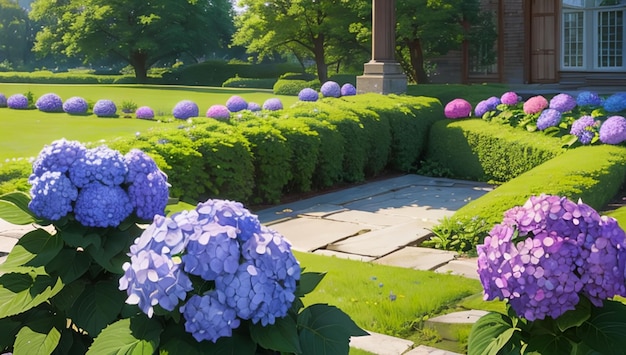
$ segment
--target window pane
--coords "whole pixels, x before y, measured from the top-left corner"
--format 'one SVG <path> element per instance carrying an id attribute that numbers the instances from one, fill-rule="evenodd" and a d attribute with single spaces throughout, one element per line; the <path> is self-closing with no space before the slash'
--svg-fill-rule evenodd
<path id="1" fill-rule="evenodd" d="M 603 11 L 598 13 L 598 34 L 597 61 L 600 68 L 623 67 L 623 23 L 624 11 Z"/>
<path id="2" fill-rule="evenodd" d="M 563 66 L 566 68 L 572 68 L 581 67 L 583 64 L 584 31 L 583 20 L 584 16 L 582 11 L 577 12 L 563 12 L 563 19 Z"/>

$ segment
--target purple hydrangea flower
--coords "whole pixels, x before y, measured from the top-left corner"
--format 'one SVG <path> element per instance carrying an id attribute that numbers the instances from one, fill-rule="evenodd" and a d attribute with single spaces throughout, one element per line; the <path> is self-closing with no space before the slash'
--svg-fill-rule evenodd
<path id="1" fill-rule="evenodd" d="M 7 104 L 8 108 L 13 109 L 28 109 L 29 104 L 28 99 L 25 95 L 21 94 L 15 94 L 10 96 L 7 100 Z"/>
<path id="2" fill-rule="evenodd" d="M 7 107 L 7 99 L 5 95 L 1 93 L 0 94 L 0 107 Z"/>
<path id="3" fill-rule="evenodd" d="M 298 97 L 300 101 L 305 101 L 314 102 L 318 100 L 319 96 L 318 92 L 313 89 L 309 88 L 304 88 L 299 92 Z"/>
<path id="4" fill-rule="evenodd" d="M 474 110 L 474 113 L 476 117 L 481 117 L 487 112 L 496 110 L 498 105 L 501 103 L 500 99 L 496 97 L 491 97 L 487 99 L 480 101 L 476 106 Z"/>
<path id="5" fill-rule="evenodd" d="M 540 130 L 544 130 L 550 127 L 556 126 L 560 123 L 561 119 L 561 112 L 555 109 L 548 108 L 542 111 L 537 121 L 537 128 Z"/>
<path id="6" fill-rule="evenodd" d="M 228 108 L 226 106 L 222 105 L 213 105 L 207 110 L 206 115 L 206 117 L 224 121 L 226 121 L 230 119 L 230 112 Z"/>
<path id="7" fill-rule="evenodd" d="M 602 99 L 597 93 L 589 91 L 583 91 L 578 94 L 576 99 L 577 105 L 582 106 L 601 106 L 603 102 Z"/>
<path id="8" fill-rule="evenodd" d="M 261 107 L 258 103 L 253 102 L 249 102 L 248 105 L 247 109 L 250 111 L 254 112 L 261 111 L 262 108 Z"/>
<path id="9" fill-rule="evenodd" d="M 237 95 L 233 95 L 227 100 L 226 105 L 225 105 L 230 112 L 238 112 L 244 110 L 248 108 L 248 103 L 241 97 Z"/>
<path id="10" fill-rule="evenodd" d="M 574 121 L 570 130 L 570 134 L 577 136 L 579 141 L 583 144 L 589 144 L 595 135 L 595 128 L 596 124 L 595 119 L 591 116 L 583 116 L 578 119 Z"/>
<path id="11" fill-rule="evenodd" d="M 140 218 L 145 220 L 149 220 L 153 219 L 155 215 L 163 215 L 169 199 L 169 187 L 165 175 L 160 171 L 156 171 L 145 175 L 138 175 L 128 187 L 128 195 L 131 203 L 135 210 L 135 214 Z"/>
<path id="12" fill-rule="evenodd" d="M 445 117 L 452 119 L 461 118 L 465 118 L 470 116 L 472 109 L 471 105 L 468 101 L 458 98 L 451 101 L 445 106 L 444 111 Z"/>
<path id="13" fill-rule="evenodd" d="M 205 202 L 198 204 L 195 210 L 198 214 L 198 219 L 201 224 L 211 223 L 215 223 L 221 226 L 229 226 L 237 228 L 237 237 L 240 241 L 244 242 L 251 238 L 253 234 L 260 230 L 261 225 L 256 215 L 253 214 L 240 203 L 234 201 L 214 199 L 210 199 Z"/>
<path id="14" fill-rule="evenodd" d="M 57 171 L 63 173 L 67 172 L 76 160 L 83 157 L 87 150 L 84 145 L 77 141 L 68 141 L 64 138 L 59 140 L 53 141 L 50 145 L 46 145 L 40 152 L 33 164 L 33 174 L 39 176 L 48 171 Z"/>
<path id="15" fill-rule="evenodd" d="M 187 245 L 186 252 L 182 257 L 185 272 L 198 276 L 207 281 L 214 281 L 219 275 L 226 274 L 234 274 L 239 266 L 240 256 L 239 242 L 237 240 L 237 228 L 232 226 L 223 226 L 216 223 L 208 223 L 203 226 L 202 232 L 192 235 L 189 240 Z"/>
<path id="16" fill-rule="evenodd" d="M 85 114 L 88 110 L 88 104 L 86 100 L 81 97 L 72 97 L 68 99 L 63 103 L 63 111 L 69 114 L 73 114 L 78 115 Z"/>
<path id="17" fill-rule="evenodd" d="M 111 186 L 104 185 L 98 182 L 93 182 L 80 189 L 75 205 L 74 212 L 77 221 L 83 225 L 89 227 L 116 227 L 132 213 L 133 209 L 128 195 L 119 185 Z"/>
<path id="18" fill-rule="evenodd" d="M 510 92 L 505 92 L 501 97 L 501 103 L 507 105 L 515 105 L 521 101 L 521 98 L 515 92 L 509 91 Z"/>
<path id="19" fill-rule="evenodd" d="M 626 141 L 626 119 L 621 116 L 611 116 L 604 121 L 600 127 L 599 132 L 599 138 L 602 143 L 609 144 L 619 144 Z"/>
<path id="20" fill-rule="evenodd" d="M 172 113 L 175 118 L 180 119 L 187 119 L 193 117 L 199 117 L 199 109 L 196 103 L 192 101 L 188 100 L 184 100 L 177 103 L 173 109 Z"/>
<path id="21" fill-rule="evenodd" d="M 524 113 L 529 114 L 535 114 L 539 113 L 543 110 L 548 107 L 548 101 L 542 96 L 540 95 L 529 98 L 523 105 L 523 109 Z"/>
<path id="22" fill-rule="evenodd" d="M 112 117 L 116 115 L 117 108 L 114 102 L 110 100 L 103 99 L 97 101 L 93 108 L 93 112 L 96 116 L 101 117 Z"/>
<path id="23" fill-rule="evenodd" d="M 562 93 L 555 96 L 550 100 L 549 104 L 549 108 L 554 109 L 562 113 L 567 112 L 572 110 L 576 107 L 577 103 L 575 99 L 571 95 L 564 93 Z"/>
<path id="24" fill-rule="evenodd" d="M 78 193 L 77 189 L 66 175 L 57 171 L 47 171 L 42 174 L 28 181 L 32 186 L 30 192 L 32 199 L 29 203 L 29 209 L 38 216 L 54 221 L 58 220 L 72 211 L 72 203 L 77 199 Z"/>
<path id="25" fill-rule="evenodd" d="M 341 86 L 341 96 L 353 96 L 357 94 L 357 91 L 355 87 L 351 83 L 347 83 Z"/>
<path id="26" fill-rule="evenodd" d="M 146 106 L 140 106 L 135 112 L 136 118 L 141 119 L 153 119 L 155 115 L 154 116 L 154 112 L 150 107 Z"/>
<path id="27" fill-rule="evenodd" d="M 142 175 L 145 176 L 152 173 L 159 171 L 155 161 L 148 155 L 144 152 L 138 149 L 132 149 L 124 155 L 124 162 L 127 166 L 128 170 L 125 181 L 125 183 L 132 183 L 137 177 Z"/>
<path id="28" fill-rule="evenodd" d="M 240 321 L 237 317 L 235 312 L 232 308 L 225 305 L 218 297 L 218 292 L 214 291 L 202 296 L 194 295 L 182 306 L 180 310 L 185 320 L 185 330 L 189 333 L 199 342 L 205 340 L 209 340 L 215 343 L 219 338 L 232 336 L 232 330 L 240 326 Z"/>
<path id="29" fill-rule="evenodd" d="M 612 113 L 617 112 L 626 111 L 626 93 L 617 93 L 612 95 L 605 100 L 603 104 L 604 109 L 608 112 Z"/>
<path id="30" fill-rule="evenodd" d="M 341 88 L 337 82 L 331 81 L 327 81 L 321 86 L 320 91 L 324 97 L 332 97 L 337 98 L 341 96 Z"/>
<path id="31" fill-rule="evenodd" d="M 128 169 L 123 156 L 117 151 L 103 145 L 98 147 L 86 150 L 83 156 L 77 158 L 69 169 L 69 176 L 74 184 L 80 188 L 85 186 L 92 182 L 96 181 L 109 186 L 119 185 L 124 182 Z"/>
<path id="32" fill-rule="evenodd" d="M 45 94 L 38 98 L 35 105 L 40 111 L 45 112 L 61 112 L 63 108 L 63 103 L 61 98 L 57 95 L 53 93 Z"/>
<path id="33" fill-rule="evenodd" d="M 263 109 L 271 111 L 277 111 L 283 109 L 283 105 L 279 98 L 270 98 L 265 101 L 262 107 Z"/>

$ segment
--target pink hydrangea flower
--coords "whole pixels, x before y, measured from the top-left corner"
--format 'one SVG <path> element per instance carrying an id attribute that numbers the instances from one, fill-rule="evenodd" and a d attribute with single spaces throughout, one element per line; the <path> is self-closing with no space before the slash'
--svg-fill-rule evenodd
<path id="1" fill-rule="evenodd" d="M 539 95 L 537 96 L 532 97 L 525 102 L 523 106 L 523 111 L 527 114 L 535 114 L 539 113 L 549 105 L 548 101 L 543 96 Z"/>
<path id="2" fill-rule="evenodd" d="M 516 105 L 520 100 L 520 99 L 516 92 L 510 91 L 505 93 L 501 96 L 501 101 L 503 104 L 510 105 Z"/>
<path id="3" fill-rule="evenodd" d="M 444 109 L 444 113 L 446 117 L 451 119 L 460 118 L 464 118 L 469 117 L 472 111 L 472 107 L 469 102 L 460 98 L 458 98 L 451 101 L 446 105 Z"/>

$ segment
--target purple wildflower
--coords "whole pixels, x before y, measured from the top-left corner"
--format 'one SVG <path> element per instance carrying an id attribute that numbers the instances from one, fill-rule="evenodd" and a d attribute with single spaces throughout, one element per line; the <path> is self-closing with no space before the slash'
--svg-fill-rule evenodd
<path id="1" fill-rule="evenodd" d="M 3 107 L 7 107 L 7 99 L 5 95 L 1 93 L 0 94 L 0 108 Z"/>
<path id="2" fill-rule="evenodd" d="M 116 227 L 126 218 L 131 214 L 133 209 L 128 195 L 119 185 L 111 186 L 104 185 L 98 182 L 93 182 L 88 185 L 80 189 L 75 205 L 74 211 L 76 220 L 86 227 Z"/>
<path id="3" fill-rule="evenodd" d="M 79 115 L 87 113 L 88 108 L 88 104 L 86 100 L 81 97 L 72 97 L 68 99 L 63 103 L 63 111 L 69 114 Z"/>
<path id="4" fill-rule="evenodd" d="M 37 100 L 35 105 L 40 111 L 45 112 L 61 112 L 63 108 L 63 103 L 61 98 L 57 95 L 53 93 L 49 93 L 43 95 Z"/>
<path id="5" fill-rule="evenodd" d="M 253 102 L 249 102 L 247 108 L 249 111 L 256 112 L 261 110 L 261 106 L 257 103 Z"/>
<path id="6" fill-rule="evenodd" d="M 591 106 L 593 107 L 602 105 L 602 99 L 597 93 L 589 91 L 583 91 L 578 94 L 576 99 L 577 105 L 582 106 Z"/>
<path id="7" fill-rule="evenodd" d="M 612 95 L 605 100 L 603 104 L 604 109 L 608 112 L 612 113 L 617 112 L 626 111 L 626 93 L 617 93 Z"/>
<path id="8" fill-rule="evenodd" d="M 591 116 L 583 116 L 573 122 L 570 132 L 570 134 L 577 136 L 579 141 L 583 144 L 589 144 L 595 135 L 595 119 Z"/>
<path id="9" fill-rule="evenodd" d="M 173 109 L 172 113 L 175 118 L 180 119 L 187 119 L 193 117 L 199 117 L 199 109 L 196 103 L 192 101 L 188 100 L 184 100 L 177 103 Z"/>
<path id="10" fill-rule="evenodd" d="M 626 119 L 621 116 L 611 116 L 604 121 L 600 127 L 599 132 L 599 138 L 602 143 L 609 144 L 619 144 L 626 141 Z"/>
<path id="11" fill-rule="evenodd" d="M 7 100 L 7 104 L 8 108 L 13 109 L 28 109 L 29 104 L 28 99 L 25 95 L 21 94 L 15 94 L 10 96 Z"/>
<path id="12" fill-rule="evenodd" d="M 98 100 L 94 106 L 93 108 L 93 112 L 96 116 L 101 117 L 112 117 L 116 115 L 117 108 L 114 102 L 110 100 L 102 99 L 104 100 Z"/>
<path id="13" fill-rule="evenodd" d="M 54 141 L 49 145 L 45 145 L 43 149 L 41 150 L 33 164 L 33 174 L 39 176 L 48 171 L 57 171 L 63 173 L 67 172 L 76 160 L 83 157 L 87 150 L 84 145 L 77 141 L 68 141 L 64 138 L 59 140 Z"/>
<path id="14" fill-rule="evenodd" d="M 244 110 L 248 108 L 248 103 L 241 97 L 237 95 L 233 95 L 227 100 L 226 105 L 225 105 L 230 112 L 238 112 Z"/>
<path id="15" fill-rule="evenodd" d="M 562 113 L 567 112 L 572 110 L 576 107 L 577 103 L 575 99 L 571 95 L 564 93 L 562 93 L 555 96 L 551 99 L 549 104 L 549 108 L 554 109 Z"/>
<path id="16" fill-rule="evenodd" d="M 338 83 L 337 83 L 333 81 L 327 81 L 321 86 L 320 91 L 324 97 L 333 97 L 337 98 L 341 96 L 341 88 Z"/>
<path id="17" fill-rule="evenodd" d="M 505 93 L 501 96 L 501 100 L 502 104 L 509 105 L 515 105 L 521 101 L 521 99 L 517 94 L 517 93 L 511 91 Z"/>
<path id="18" fill-rule="evenodd" d="M 283 105 L 279 98 L 270 98 L 265 101 L 262 107 L 266 110 L 273 111 L 277 111 L 283 109 Z"/>
<path id="19" fill-rule="evenodd" d="M 228 108 L 226 106 L 222 105 L 212 105 L 207 111 L 206 113 L 206 117 L 224 121 L 226 121 L 230 119 L 230 112 Z"/>
<path id="20" fill-rule="evenodd" d="M 542 96 L 540 95 L 529 98 L 523 105 L 523 109 L 524 113 L 529 114 L 536 114 L 540 112 L 544 109 L 548 107 L 548 101 Z"/>
<path id="21" fill-rule="evenodd" d="M 451 101 L 446 105 L 444 109 L 444 113 L 446 117 L 452 119 L 461 118 L 465 118 L 470 116 L 472 109 L 471 105 L 468 101 L 458 98 Z"/>
<path id="22" fill-rule="evenodd" d="M 35 214 L 40 217 L 55 221 L 63 217 L 72 211 L 72 203 L 77 199 L 78 191 L 65 174 L 55 171 L 47 171 L 39 176 L 29 180 L 29 182 L 32 186 L 30 193 L 32 199 L 29 203 L 29 209 Z"/>
<path id="23" fill-rule="evenodd" d="M 209 340 L 215 343 L 219 338 L 232 336 L 232 329 L 236 329 L 240 325 L 240 321 L 237 317 L 235 311 L 218 298 L 219 291 L 213 291 L 203 296 L 194 295 L 182 306 L 180 310 L 185 320 L 185 331 L 189 332 L 199 342 L 205 340 Z"/>
<path id="24" fill-rule="evenodd" d="M 355 87 L 351 83 L 347 83 L 341 86 L 341 96 L 353 96 L 357 94 L 357 91 Z"/>
<path id="25" fill-rule="evenodd" d="M 141 119 L 153 119 L 154 117 L 154 112 L 150 107 L 146 106 L 140 106 L 135 112 L 136 118 Z"/>
<path id="26" fill-rule="evenodd" d="M 128 171 L 124 158 L 119 152 L 103 145 L 98 147 L 87 150 L 83 156 L 77 158 L 69 169 L 69 175 L 73 183 L 79 188 L 83 187 L 92 182 L 97 181 L 110 186 L 119 185 L 124 182 L 126 174 Z"/>
<path id="27" fill-rule="evenodd" d="M 537 128 L 540 130 L 544 130 L 550 127 L 556 126 L 560 123 L 561 119 L 561 112 L 555 109 L 548 108 L 542 111 L 537 121 Z"/>
<path id="28" fill-rule="evenodd" d="M 300 101 L 304 101 L 313 102 L 317 101 L 319 99 L 319 95 L 317 91 L 316 91 L 311 88 L 304 88 L 299 92 L 298 97 Z"/>

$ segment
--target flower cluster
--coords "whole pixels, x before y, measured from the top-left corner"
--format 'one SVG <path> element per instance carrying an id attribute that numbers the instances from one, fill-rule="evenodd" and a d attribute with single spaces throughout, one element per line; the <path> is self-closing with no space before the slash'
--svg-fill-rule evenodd
<path id="1" fill-rule="evenodd" d="M 5 95 L 1 93 L 0 94 L 0 107 L 6 107 L 7 105 L 7 99 Z"/>
<path id="2" fill-rule="evenodd" d="M 548 107 L 548 101 L 542 96 L 540 95 L 529 98 L 523 105 L 523 109 L 524 113 L 529 114 L 537 114 L 539 113 L 543 110 Z"/>
<path id="3" fill-rule="evenodd" d="M 265 101 L 262 107 L 263 109 L 271 111 L 277 111 L 283 109 L 283 105 L 279 98 L 270 98 Z"/>
<path id="4" fill-rule="evenodd" d="M 63 111 L 69 114 L 79 115 L 87 113 L 88 108 L 88 104 L 86 100 L 81 97 L 72 97 L 68 99 L 63 103 Z"/>
<path id="5" fill-rule="evenodd" d="M 63 103 L 61 98 L 57 95 L 53 93 L 49 93 L 43 95 L 39 97 L 35 104 L 38 110 L 45 112 L 61 112 L 63 108 Z"/>
<path id="6" fill-rule="evenodd" d="M 341 96 L 353 96 L 357 94 L 357 91 L 355 87 L 350 83 L 345 83 L 341 88 Z"/>
<path id="7" fill-rule="evenodd" d="M 478 246 L 478 271 L 484 290 L 485 300 L 506 299 L 517 314 L 531 321 L 548 317 L 556 318 L 569 310 L 573 310 L 583 294 L 596 306 L 600 306 L 604 299 L 617 295 L 626 296 L 625 276 L 626 256 L 626 235 L 614 219 L 600 216 L 593 208 L 581 202 L 575 203 L 563 197 L 548 195 L 532 196 L 523 206 L 514 207 L 506 212 L 502 224 L 495 225 L 482 244 Z"/>
<path id="8" fill-rule="evenodd" d="M 611 116 L 604 121 L 599 130 L 599 138 L 602 143 L 609 144 L 619 144 L 626 141 L 626 119 L 621 116 Z"/>
<path id="9" fill-rule="evenodd" d="M 117 109 L 117 108 L 114 102 L 110 100 L 102 99 L 103 100 L 98 100 L 95 104 L 93 108 L 93 112 L 96 116 L 101 117 L 112 117 L 116 115 Z"/>
<path id="10" fill-rule="evenodd" d="M 227 100 L 226 105 L 225 105 L 230 112 L 238 112 L 244 110 L 248 108 L 248 103 L 241 97 L 237 95 L 233 95 Z M 206 117 L 210 117 L 208 114 L 208 112 Z M 215 117 L 213 118 L 217 118 L 219 117 Z"/>
<path id="11" fill-rule="evenodd" d="M 10 96 L 7 100 L 7 104 L 8 108 L 13 109 L 28 109 L 29 103 L 28 99 L 25 95 L 21 94 L 15 94 Z"/>
<path id="12" fill-rule="evenodd" d="M 229 110 L 227 106 L 221 105 L 213 105 L 207 110 L 206 115 L 206 117 L 215 119 L 220 120 L 226 121 L 230 119 L 230 115 L 231 111 Z M 247 108 L 247 103 L 246 106 Z"/>
<path id="13" fill-rule="evenodd" d="M 577 105 L 577 101 L 570 94 L 562 93 L 555 96 L 550 100 L 549 104 L 549 108 L 556 110 L 562 113 L 570 111 L 574 109 Z"/>
<path id="14" fill-rule="evenodd" d="M 521 98 L 515 92 L 509 91 L 510 92 L 505 92 L 501 97 L 500 99 L 502 104 L 509 105 L 514 105 L 518 104 L 521 100 Z"/>
<path id="15" fill-rule="evenodd" d="M 135 112 L 136 118 L 141 119 L 147 119 L 149 120 L 154 119 L 154 112 L 150 107 L 146 106 L 140 106 Z"/>
<path id="16" fill-rule="evenodd" d="M 321 86 L 320 91 L 324 97 L 333 97 L 337 98 L 341 96 L 341 88 L 337 82 L 331 81 L 327 81 Z"/>
<path id="17" fill-rule="evenodd" d="M 261 110 L 262 109 L 260 105 L 258 103 L 254 102 L 249 102 L 248 105 L 247 109 L 252 112 L 256 112 Z"/>
<path id="18" fill-rule="evenodd" d="M 88 227 L 102 227 L 117 226 L 134 211 L 139 218 L 150 220 L 157 214 L 163 213 L 168 200 L 168 187 L 166 175 L 158 169 L 153 160 L 140 150 L 132 150 L 124 156 L 118 152 L 104 146 L 88 149 L 79 142 L 62 139 L 44 147 L 33 164 L 33 172 L 28 180 L 31 185 L 31 201 L 28 207 L 38 216 L 55 221 L 73 212 L 77 221 Z"/>
<path id="19" fill-rule="evenodd" d="M 626 93 L 616 93 L 607 98 L 603 103 L 603 108 L 608 112 L 613 113 L 617 112 L 626 111 Z"/>
<path id="20" fill-rule="evenodd" d="M 184 100 L 177 103 L 173 109 L 172 113 L 175 118 L 180 119 L 187 119 L 193 117 L 199 117 L 199 110 L 198 106 L 195 102 L 188 100 Z"/>
<path id="21" fill-rule="evenodd" d="M 577 105 L 582 106 L 584 106 L 597 107 L 602 105 L 603 101 L 602 99 L 597 93 L 589 91 L 583 91 L 578 94 L 576 99 Z"/>
<path id="22" fill-rule="evenodd" d="M 486 113 L 490 111 L 494 111 L 498 108 L 496 107 L 501 104 L 501 102 L 500 98 L 495 97 L 491 97 L 487 99 L 480 101 L 476 106 L 474 110 L 474 115 L 477 117 L 481 117 Z"/>
<path id="23" fill-rule="evenodd" d="M 304 88 L 299 92 L 298 97 L 300 101 L 305 101 L 314 102 L 318 100 L 319 96 L 318 92 L 311 88 Z"/>
<path id="24" fill-rule="evenodd" d="M 215 342 L 221 337 L 230 336 L 243 319 L 264 325 L 275 323 L 276 318 L 284 317 L 295 299 L 296 282 L 300 277 L 301 268 L 291 251 L 291 245 L 279 234 L 260 224 L 259 220 L 239 203 L 225 200 L 210 200 L 199 204 L 194 210 L 181 212 L 170 217 L 155 216 L 154 221 L 135 242 L 130 251 L 131 261 L 124 264 L 123 268 L 125 272 L 119 282 L 120 290 L 127 290 L 129 304 L 137 304 L 142 311 L 152 317 L 156 304 L 170 312 L 182 301 L 181 312 L 185 321 L 185 328 L 197 341 L 208 340 Z M 194 289 L 190 281 L 194 276 L 214 284 L 214 288 L 204 292 Z"/>
<path id="25" fill-rule="evenodd" d="M 537 121 L 537 129 L 544 130 L 550 127 L 556 126 L 560 123 L 562 114 L 559 110 L 549 108 L 542 111 Z"/>
<path id="26" fill-rule="evenodd" d="M 472 111 L 472 107 L 469 102 L 460 98 L 458 98 L 451 101 L 445 106 L 444 111 L 445 117 L 452 119 L 469 117 Z"/>
<path id="27" fill-rule="evenodd" d="M 590 144 L 592 140 L 596 134 L 597 125 L 595 119 L 591 116 L 587 115 L 581 117 L 572 123 L 572 126 L 570 130 L 570 134 L 577 136 L 580 142 L 585 145 Z"/>

